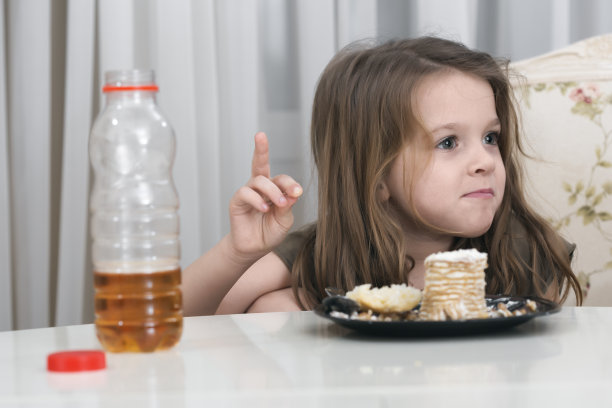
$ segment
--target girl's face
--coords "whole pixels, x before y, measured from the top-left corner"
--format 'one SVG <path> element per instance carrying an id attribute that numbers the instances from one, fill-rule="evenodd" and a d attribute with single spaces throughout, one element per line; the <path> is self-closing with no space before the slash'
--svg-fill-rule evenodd
<path id="1" fill-rule="evenodd" d="M 425 151 L 418 150 L 416 155 L 432 155 L 422 175 L 415 175 L 412 199 L 420 217 L 429 224 L 461 237 L 476 237 L 485 233 L 491 226 L 494 216 L 502 201 L 505 184 L 505 169 L 497 142 L 501 128 L 496 111 L 492 88 L 485 80 L 456 71 L 427 77 L 419 87 L 416 96 L 418 112 L 429 134 L 419 136 L 425 138 Z M 416 144 L 410 144 L 398 157 L 393 164 L 386 182 L 390 201 L 399 211 L 401 217 L 407 221 L 411 220 L 410 193 L 407 186 L 408 174 L 410 155 L 409 149 L 418 149 Z"/>

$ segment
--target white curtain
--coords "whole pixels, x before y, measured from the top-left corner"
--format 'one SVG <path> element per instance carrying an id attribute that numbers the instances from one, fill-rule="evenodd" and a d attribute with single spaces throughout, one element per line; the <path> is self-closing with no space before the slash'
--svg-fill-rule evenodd
<path id="1" fill-rule="evenodd" d="M 534 56 L 590 36 L 612 31 L 612 2 L 603 0 L 106 0 L 1 0 L 0 15 L 0 331 L 91 322 L 93 318 L 91 271 L 89 253 L 88 204 L 90 177 L 87 148 L 89 129 L 103 102 L 100 90 L 103 73 L 112 68 L 153 68 L 160 88 L 158 100 L 178 135 L 174 176 L 180 198 L 182 265 L 187 266 L 228 231 L 227 204 L 234 191 L 248 179 L 254 132 L 267 131 L 271 145 L 272 173 L 290 173 L 308 189 L 296 210 L 296 226 L 314 219 L 316 206 L 308 141 L 310 106 L 318 76 L 335 51 L 356 39 L 403 37 L 431 33 L 463 41 L 466 45 L 516 60 Z"/>

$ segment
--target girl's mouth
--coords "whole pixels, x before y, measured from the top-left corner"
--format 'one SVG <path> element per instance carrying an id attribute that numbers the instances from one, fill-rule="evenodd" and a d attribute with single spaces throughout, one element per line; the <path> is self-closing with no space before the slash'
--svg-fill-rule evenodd
<path id="1" fill-rule="evenodd" d="M 492 189 L 479 189 L 466 194 L 462 197 L 471 198 L 490 198 L 494 197 L 494 193 Z"/>

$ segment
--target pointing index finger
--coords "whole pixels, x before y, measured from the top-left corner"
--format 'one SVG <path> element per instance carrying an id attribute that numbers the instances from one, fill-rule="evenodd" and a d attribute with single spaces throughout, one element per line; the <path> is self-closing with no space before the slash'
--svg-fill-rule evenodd
<path id="1" fill-rule="evenodd" d="M 255 177 L 261 175 L 268 178 L 270 177 L 269 152 L 268 142 L 267 137 L 264 132 L 259 132 L 254 136 L 255 142 L 255 147 L 253 155 L 252 164 L 252 177 Z"/>

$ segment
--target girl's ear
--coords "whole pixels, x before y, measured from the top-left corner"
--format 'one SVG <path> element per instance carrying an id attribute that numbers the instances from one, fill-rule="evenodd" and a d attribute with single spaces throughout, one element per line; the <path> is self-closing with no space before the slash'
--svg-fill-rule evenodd
<path id="1" fill-rule="evenodd" d="M 388 201 L 390 197 L 390 191 L 385 181 L 381 181 L 378 185 L 377 190 L 377 197 L 379 201 L 384 203 Z"/>

